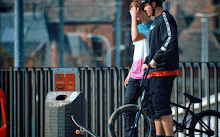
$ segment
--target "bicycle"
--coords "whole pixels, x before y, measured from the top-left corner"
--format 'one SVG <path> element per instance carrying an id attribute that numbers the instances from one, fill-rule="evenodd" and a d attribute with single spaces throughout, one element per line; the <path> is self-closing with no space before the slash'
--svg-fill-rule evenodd
<path id="1" fill-rule="evenodd" d="M 202 101 L 202 100 L 187 93 L 184 93 L 183 95 L 190 100 L 188 107 L 183 106 L 172 102 L 170 102 L 171 105 L 176 106 L 185 110 L 186 110 L 185 114 L 181 123 L 179 123 L 175 120 L 173 120 L 173 124 L 175 131 L 174 129 L 174 134 L 178 132 L 180 132 L 186 135 L 191 137 L 195 137 L 196 135 L 200 135 L 220 137 L 220 116 L 220 112 L 219 112 L 215 110 L 205 110 L 200 112 L 196 114 L 191 110 L 190 110 L 192 102 L 193 103 L 201 103 Z M 187 121 L 187 117 L 190 112 L 191 116 Z M 209 125 L 212 123 L 214 125 Z M 217 125 L 217 127 L 214 126 Z M 184 132 L 185 131 L 187 132 Z"/>
<path id="2" fill-rule="evenodd" d="M 123 105 L 113 112 L 109 119 L 108 125 L 109 131 L 108 129 L 109 133 L 112 137 L 123 137 L 125 128 L 124 127 L 124 120 L 123 115 L 129 112 L 130 113 L 136 113 L 134 121 L 131 127 L 132 130 L 138 130 L 138 135 L 141 136 L 139 137 L 144 136 L 144 131 L 146 133 L 144 137 L 150 137 L 153 130 L 152 120 L 148 117 L 149 112 L 148 109 L 143 107 L 143 105 L 144 101 L 149 102 L 150 95 L 143 87 L 143 83 L 144 83 L 149 72 L 149 68 L 144 71 L 144 74 L 142 79 L 140 85 L 143 91 L 141 98 L 140 105 L 131 104 Z M 192 103 L 200 103 L 202 100 L 191 95 L 187 93 L 184 93 L 184 96 L 190 100 L 188 107 L 183 106 L 172 102 L 170 102 L 170 104 L 186 110 L 182 123 L 179 123 L 175 120 L 173 120 L 174 132 L 175 135 L 178 131 L 179 132 L 186 134 L 187 136 L 194 137 L 199 133 L 204 134 L 207 136 L 213 136 L 220 137 L 220 131 L 217 125 L 217 129 L 215 126 L 215 129 L 210 129 L 213 128 L 210 124 L 210 120 L 213 120 L 213 116 L 215 121 L 215 122 L 212 123 L 219 125 L 220 121 L 220 112 L 213 110 L 208 110 L 202 111 L 196 114 L 192 111 L 190 109 Z M 190 113 L 192 117 L 187 120 L 187 117 L 189 113 Z M 145 131 L 143 129 L 143 124 L 145 124 L 147 132 Z M 184 132 L 186 130 L 189 132 Z M 207 116 L 208 118 L 205 117 Z"/>

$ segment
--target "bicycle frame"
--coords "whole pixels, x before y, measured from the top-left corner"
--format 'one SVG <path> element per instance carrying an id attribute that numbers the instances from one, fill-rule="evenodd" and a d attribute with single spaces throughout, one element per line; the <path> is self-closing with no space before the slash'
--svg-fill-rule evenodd
<path id="1" fill-rule="evenodd" d="M 192 103 L 191 100 L 188 106 L 188 107 L 183 106 L 172 102 L 170 102 L 170 104 L 179 108 L 181 108 L 185 110 L 186 110 L 186 112 L 181 123 L 176 122 L 178 121 L 173 120 L 175 123 L 177 127 L 178 128 L 174 131 L 174 135 L 176 132 L 183 132 L 184 129 L 188 130 L 190 129 L 185 126 L 187 126 L 189 121 L 193 119 L 192 118 L 196 115 L 195 114 L 191 109 L 190 111 L 190 107 Z M 190 119 L 186 121 L 186 119 L 189 113 L 193 116 L 190 118 Z"/>
<path id="2" fill-rule="evenodd" d="M 132 127 L 133 129 L 137 128 L 139 117 L 140 119 L 140 114 L 142 110 L 143 106 L 143 101 L 145 100 L 146 92 L 144 88 L 143 87 L 143 83 L 144 85 L 147 76 L 149 72 L 150 66 L 148 66 L 148 69 L 145 69 L 144 72 L 143 76 L 141 80 L 140 85 L 141 89 L 143 89 L 143 92 L 141 98 L 140 107 L 137 113 L 136 114 L 134 123 Z"/>
<path id="3" fill-rule="evenodd" d="M 136 114 L 135 118 L 134 125 L 132 128 L 134 129 L 137 128 L 137 124 L 140 117 L 140 114 L 142 110 L 143 106 L 142 107 L 143 103 L 146 93 L 145 89 L 142 95 L 141 98 L 141 100 L 140 107 L 137 113 Z"/>

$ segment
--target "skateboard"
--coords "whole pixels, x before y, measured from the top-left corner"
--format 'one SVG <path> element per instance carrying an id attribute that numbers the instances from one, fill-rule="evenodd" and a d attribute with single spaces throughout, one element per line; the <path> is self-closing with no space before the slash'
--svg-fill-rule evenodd
<path id="1" fill-rule="evenodd" d="M 85 127 L 80 123 L 78 121 L 72 114 L 71 116 L 72 120 L 76 126 L 77 126 L 81 129 L 75 131 L 76 134 L 79 134 L 84 135 L 85 133 L 86 132 L 92 136 L 93 137 L 100 137 L 94 133 L 87 128 Z"/>

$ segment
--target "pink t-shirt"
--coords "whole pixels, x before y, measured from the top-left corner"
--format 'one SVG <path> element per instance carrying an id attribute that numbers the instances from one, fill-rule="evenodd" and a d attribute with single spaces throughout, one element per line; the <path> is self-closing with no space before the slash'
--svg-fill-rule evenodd
<path id="1" fill-rule="evenodd" d="M 149 53 L 149 37 L 150 27 L 152 23 L 153 22 L 150 22 L 144 25 L 140 24 L 137 26 L 138 28 L 139 33 L 143 33 L 146 37 L 145 39 L 135 42 L 133 42 L 134 47 L 134 51 L 132 67 L 131 72 L 131 78 L 136 79 L 141 79 L 143 75 L 143 73 L 141 69 L 147 55 L 148 57 Z"/>

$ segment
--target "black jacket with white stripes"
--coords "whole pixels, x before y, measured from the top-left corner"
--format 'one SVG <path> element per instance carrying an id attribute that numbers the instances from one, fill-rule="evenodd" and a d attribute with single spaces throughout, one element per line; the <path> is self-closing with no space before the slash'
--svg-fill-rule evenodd
<path id="1" fill-rule="evenodd" d="M 160 71 L 168 71 L 175 70 L 179 68 L 179 61 L 178 42 L 178 35 L 176 21 L 168 11 L 163 11 L 160 15 L 156 17 L 152 25 L 151 24 L 149 40 L 150 51 L 149 56 L 146 57 L 144 64 L 148 64 L 153 58 L 157 63 L 157 68 L 155 69 L 151 69 L 151 72 Z"/>

